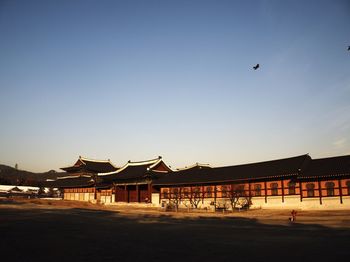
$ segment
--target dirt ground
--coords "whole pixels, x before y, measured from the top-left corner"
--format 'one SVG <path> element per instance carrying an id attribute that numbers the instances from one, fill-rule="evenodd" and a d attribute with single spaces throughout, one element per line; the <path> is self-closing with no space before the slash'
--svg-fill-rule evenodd
<path id="1" fill-rule="evenodd" d="M 0 261 L 168 261 L 330 261 L 347 260 L 350 255 L 350 211 L 298 211 L 296 223 L 287 221 L 291 210 L 253 210 L 233 213 L 179 212 L 164 212 L 157 208 L 139 208 L 127 206 L 104 206 L 68 201 L 38 200 L 19 200 L 15 201 L 0 199 Z"/>

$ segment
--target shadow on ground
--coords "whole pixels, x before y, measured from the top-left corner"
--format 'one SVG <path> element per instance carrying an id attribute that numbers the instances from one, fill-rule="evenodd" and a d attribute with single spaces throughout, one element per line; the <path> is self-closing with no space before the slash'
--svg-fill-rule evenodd
<path id="1" fill-rule="evenodd" d="M 191 217 L 177 218 L 164 214 L 155 215 L 145 214 L 122 214 L 115 211 L 95 210 L 80 208 L 63 208 L 57 209 L 40 208 L 26 209 L 7 207 L 0 207 L 0 233 L 1 261 L 8 261 L 147 261 L 282 261 L 324 261 L 346 259 L 350 254 L 348 247 L 350 243 L 350 230 L 346 228 L 330 228 L 317 225 L 292 224 L 288 225 L 268 225 L 260 223 L 254 219 L 229 217 Z"/>

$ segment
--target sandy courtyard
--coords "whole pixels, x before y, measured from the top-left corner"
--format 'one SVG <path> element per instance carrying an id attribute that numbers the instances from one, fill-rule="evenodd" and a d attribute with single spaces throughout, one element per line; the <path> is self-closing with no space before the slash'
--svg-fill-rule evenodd
<path id="1" fill-rule="evenodd" d="M 107 207 L 78 202 L 36 200 L 32 201 L 10 201 L 2 199 L 0 203 L 0 237 L 1 261 L 195 261 L 337 261 L 343 258 L 345 262 L 350 255 L 350 211 L 302 211 L 298 212 L 297 221 L 292 224 L 288 221 L 289 211 L 265 210 L 258 210 L 225 214 L 174 212 L 163 212 L 155 208 L 134 208 L 119 206 Z"/>

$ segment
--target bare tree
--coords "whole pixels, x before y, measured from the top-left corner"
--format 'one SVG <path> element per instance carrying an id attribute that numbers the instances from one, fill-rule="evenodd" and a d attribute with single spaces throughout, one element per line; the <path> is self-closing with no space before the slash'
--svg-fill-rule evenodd
<path id="1" fill-rule="evenodd" d="M 171 203 L 175 208 L 176 213 L 178 210 L 179 205 L 181 201 L 181 193 L 179 189 L 180 188 L 173 188 L 171 191 L 171 197 L 170 195 L 171 201 Z"/>
<path id="2" fill-rule="evenodd" d="M 241 208 L 245 208 L 249 209 L 249 208 L 251 204 L 251 196 L 245 192 L 244 187 L 244 185 L 231 185 L 231 188 L 225 193 L 233 212 L 237 207 Z"/>
<path id="3" fill-rule="evenodd" d="M 39 198 L 42 197 L 46 196 L 45 195 L 45 188 L 43 186 L 39 186 L 39 188 L 38 193 L 37 193 Z"/>
<path id="4" fill-rule="evenodd" d="M 193 187 L 195 188 L 191 188 L 191 193 L 190 191 L 189 199 L 191 206 L 197 209 L 199 204 L 202 200 L 201 191 L 200 192 L 200 187 Z"/>
<path id="5" fill-rule="evenodd" d="M 181 198 L 181 202 L 185 207 L 189 209 L 192 206 L 190 200 L 190 195 L 189 188 L 185 187 L 183 189 L 182 187 Z"/>

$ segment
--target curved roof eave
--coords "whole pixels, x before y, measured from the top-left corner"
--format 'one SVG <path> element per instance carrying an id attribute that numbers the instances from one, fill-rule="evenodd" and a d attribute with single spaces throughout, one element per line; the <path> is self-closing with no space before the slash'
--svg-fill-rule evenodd
<path id="1" fill-rule="evenodd" d="M 287 174 L 281 175 L 269 176 L 254 178 L 244 178 L 232 179 L 228 179 L 208 181 L 196 181 L 184 182 L 176 183 L 177 182 L 162 183 L 164 184 L 160 183 L 158 184 L 157 182 L 153 183 L 156 186 L 160 186 L 165 185 L 169 186 L 170 185 L 181 185 L 200 184 L 214 184 L 225 183 L 234 182 L 251 180 L 252 181 L 267 179 L 272 178 L 279 178 L 292 176 L 296 176 L 297 174 L 298 173 L 295 173 L 291 174 Z"/>
<path id="2" fill-rule="evenodd" d="M 213 168 L 209 165 L 211 164 L 201 164 L 197 162 L 197 163 L 194 164 L 187 167 L 187 166 L 183 168 L 178 168 L 175 170 L 174 171 L 174 172 L 178 172 L 181 171 L 186 170 L 197 167 L 200 167 Z"/>
<path id="3" fill-rule="evenodd" d="M 87 164 L 83 161 L 86 161 L 100 163 L 107 163 L 111 164 L 114 168 L 119 169 L 120 167 L 115 166 L 110 160 L 110 159 L 105 160 L 101 160 L 93 159 L 85 157 L 79 156 L 79 160 L 80 160 L 85 164 Z"/>
<path id="4" fill-rule="evenodd" d="M 98 173 L 98 176 L 105 176 L 110 175 L 117 174 L 121 172 L 127 168 L 127 167 L 131 166 L 135 166 L 150 165 L 149 169 L 150 168 L 151 169 L 156 166 L 161 162 L 162 162 L 162 158 L 160 155 L 158 158 L 144 161 L 141 161 L 133 162 L 129 160 L 126 164 L 119 169 L 115 171 L 104 173 Z"/>

